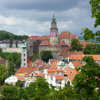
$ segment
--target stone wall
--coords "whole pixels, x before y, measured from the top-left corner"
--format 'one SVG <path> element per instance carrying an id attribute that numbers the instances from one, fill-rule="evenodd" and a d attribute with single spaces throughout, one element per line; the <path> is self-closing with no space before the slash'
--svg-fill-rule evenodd
<path id="1" fill-rule="evenodd" d="M 2 52 L 15 53 L 15 52 L 20 53 L 21 53 L 21 50 L 23 49 L 19 48 L 2 48 Z"/>

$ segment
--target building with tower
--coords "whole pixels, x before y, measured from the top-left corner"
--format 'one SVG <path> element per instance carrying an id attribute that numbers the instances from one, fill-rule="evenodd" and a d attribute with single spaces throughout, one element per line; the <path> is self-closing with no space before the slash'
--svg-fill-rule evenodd
<path id="1" fill-rule="evenodd" d="M 21 67 L 28 67 L 27 62 L 27 50 L 25 40 L 23 40 L 22 50 L 21 55 Z"/>
<path id="2" fill-rule="evenodd" d="M 58 55 L 59 57 L 61 51 L 65 49 L 70 47 L 71 40 L 75 38 L 76 39 L 78 39 L 78 36 L 76 35 L 71 34 L 69 31 L 61 32 L 61 34 L 58 33 L 58 31 L 56 19 L 54 15 L 51 22 L 50 33 L 50 35 L 46 36 L 32 36 L 28 38 L 26 42 L 27 44 L 27 50 L 28 50 L 27 52 L 28 56 L 32 56 L 32 54 L 33 54 L 39 53 L 44 50 L 48 50 L 52 51 L 53 56 L 54 58 L 58 58 Z"/>
<path id="3" fill-rule="evenodd" d="M 57 45 L 58 43 L 58 30 L 55 16 L 54 15 L 51 23 L 50 34 L 50 44 L 53 45 Z"/>

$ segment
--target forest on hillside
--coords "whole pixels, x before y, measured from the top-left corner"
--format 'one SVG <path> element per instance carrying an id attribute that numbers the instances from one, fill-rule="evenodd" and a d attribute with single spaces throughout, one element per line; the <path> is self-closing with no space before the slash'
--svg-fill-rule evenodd
<path id="1" fill-rule="evenodd" d="M 9 39 L 16 40 L 20 40 L 27 39 L 29 37 L 25 35 L 16 35 L 12 33 L 2 30 L 0 30 L 0 40 L 5 40 Z"/>

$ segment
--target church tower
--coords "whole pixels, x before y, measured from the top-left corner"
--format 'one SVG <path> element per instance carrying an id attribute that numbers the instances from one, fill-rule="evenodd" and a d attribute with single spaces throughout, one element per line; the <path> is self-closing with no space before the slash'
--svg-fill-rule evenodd
<path id="1" fill-rule="evenodd" d="M 54 45 L 58 44 L 58 30 L 55 16 L 53 16 L 51 24 L 50 33 L 50 44 L 52 45 Z"/>
<path id="2" fill-rule="evenodd" d="M 27 64 L 27 52 L 25 40 L 24 39 L 23 43 L 21 55 L 21 67 L 28 67 Z"/>

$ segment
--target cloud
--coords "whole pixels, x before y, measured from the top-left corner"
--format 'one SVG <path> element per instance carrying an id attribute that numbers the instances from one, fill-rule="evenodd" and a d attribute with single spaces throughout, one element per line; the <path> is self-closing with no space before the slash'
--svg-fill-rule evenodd
<path id="1" fill-rule="evenodd" d="M 91 18 L 91 14 L 90 10 L 89 1 L 87 0 L 66 0 L 3 0 L 1 1 L 0 2 L 1 6 L 0 7 L 0 29 L 2 30 L 6 30 L 13 33 L 17 34 L 38 35 L 49 35 L 50 33 L 50 25 L 52 18 L 53 13 L 55 13 L 57 21 L 58 29 L 59 29 L 59 33 L 63 31 L 70 31 L 71 33 L 79 35 L 79 32 L 80 34 L 82 28 L 89 27 L 90 29 L 97 30 L 93 28 L 94 21 L 95 20 Z"/>

